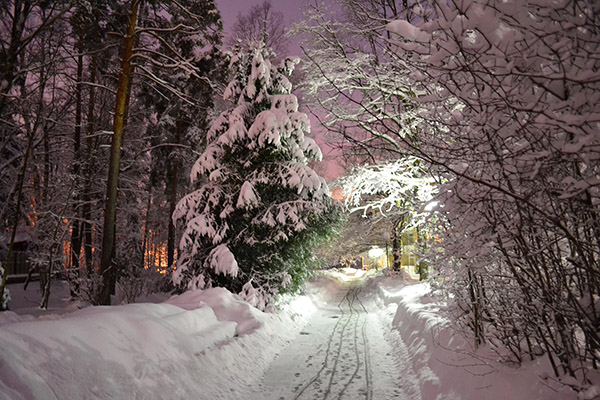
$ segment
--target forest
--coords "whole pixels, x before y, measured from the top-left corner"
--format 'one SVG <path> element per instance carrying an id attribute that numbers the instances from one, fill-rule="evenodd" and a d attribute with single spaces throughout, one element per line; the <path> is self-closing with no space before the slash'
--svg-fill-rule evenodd
<path id="1" fill-rule="evenodd" d="M 347 0 L 306 2 L 303 19 L 286 28 L 268 1 L 239 16 L 229 37 L 214 0 L 7 0 L 0 3 L 0 239 L 0 309 L 9 309 L 8 277 L 37 275 L 44 290 L 40 308 L 46 308 L 54 279 L 69 281 L 71 298 L 107 306 L 119 290 L 129 302 L 141 294 L 224 287 L 261 310 L 272 310 L 279 294 L 297 292 L 316 267 L 333 263 L 369 234 L 390 250 L 391 270 L 401 268 L 403 234 L 413 229 L 418 246 L 420 275 L 448 299 L 456 327 L 477 346 L 491 346 L 505 362 L 517 365 L 546 356 L 556 377 L 567 376 L 587 383 L 600 364 L 600 5 L 594 0 L 538 0 L 525 2 L 497 0 Z M 320 142 L 332 147 L 345 174 L 329 184 L 324 178 Z M 287 44 L 292 38 L 301 42 L 301 59 L 286 57 Z M 336 200 L 329 195 L 335 187 L 343 193 Z"/>

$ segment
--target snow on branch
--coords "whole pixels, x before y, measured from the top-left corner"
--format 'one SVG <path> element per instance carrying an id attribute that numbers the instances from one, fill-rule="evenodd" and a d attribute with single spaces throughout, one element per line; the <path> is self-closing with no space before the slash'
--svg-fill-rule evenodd
<path id="1" fill-rule="evenodd" d="M 250 182 L 246 181 L 242 185 L 236 204 L 236 208 L 249 209 L 258 206 L 260 203 L 260 199 L 253 186 Z"/>
<path id="2" fill-rule="evenodd" d="M 238 264 L 233 254 L 225 244 L 220 244 L 213 249 L 209 254 L 207 261 L 211 269 L 215 271 L 218 274 L 225 275 L 229 275 L 233 277 L 237 276 L 239 271 Z"/>
<path id="3" fill-rule="evenodd" d="M 432 200 L 437 193 L 437 181 L 426 172 L 423 166 L 423 161 L 413 157 L 407 157 L 403 159 L 367 166 L 359 167 L 347 177 L 341 180 L 343 193 L 346 197 L 345 203 L 351 212 L 362 211 L 365 215 L 370 210 L 377 210 L 383 215 L 392 212 L 410 212 L 417 215 L 426 204 Z"/>

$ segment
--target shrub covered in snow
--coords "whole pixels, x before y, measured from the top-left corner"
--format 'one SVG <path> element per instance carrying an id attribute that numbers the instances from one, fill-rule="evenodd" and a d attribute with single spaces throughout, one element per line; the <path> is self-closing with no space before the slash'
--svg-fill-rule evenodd
<path id="1" fill-rule="evenodd" d="M 6 286 L 2 292 L 2 296 L 0 300 L 0 311 L 4 311 L 9 310 L 10 304 L 11 299 L 9 290 Z M 1 262 L 0 263 L 0 276 L 4 276 L 4 268 Z"/>
<path id="2" fill-rule="evenodd" d="M 297 288 L 307 275 L 313 248 L 318 240 L 327 236 L 333 223 L 337 220 L 338 208 L 331 200 L 326 182 L 307 165 L 308 161 L 321 159 L 320 149 L 314 140 L 305 136 L 311 130 L 307 115 L 298 111 L 298 100 L 291 92 L 291 85 L 286 76 L 293 71 L 296 61 L 286 58 L 279 67 L 273 67 L 269 59 L 269 52 L 259 44 L 250 50 L 233 55 L 230 65 L 234 77 L 223 96 L 234 104 L 213 122 L 208 133 L 208 146 L 192 168 L 191 178 L 200 188 L 181 199 L 172 217 L 185 228 L 180 241 L 180 253 L 173 281 L 181 290 L 217 286 L 225 287 L 262 309 L 268 308 L 274 295 L 278 292 Z"/>
<path id="3" fill-rule="evenodd" d="M 598 127 L 600 84 L 598 79 L 600 39 L 598 20 L 599 3 L 592 1 L 471 1 L 456 2 L 436 1 L 415 21 L 395 21 L 387 25 L 398 55 L 413 71 L 414 86 L 427 95 L 419 97 L 420 113 L 419 129 L 424 138 L 420 152 L 450 179 L 440 188 L 441 214 L 446 215 L 448 224 L 435 233 L 445 251 L 436 261 L 452 272 L 453 279 L 446 279 L 461 325 L 475 336 L 476 343 L 493 345 L 508 360 L 522 364 L 546 353 L 556 376 L 574 376 L 587 383 L 600 363 L 600 264 L 598 239 L 600 232 L 600 138 Z"/>
<path id="4" fill-rule="evenodd" d="M 555 374 L 587 382 L 600 364 L 600 200 L 599 69 L 600 31 L 598 21 L 600 2 L 590 0 L 534 1 L 494 0 L 421 0 L 413 2 L 388 2 L 371 8 L 370 0 L 346 0 L 343 9 L 353 18 L 349 24 L 340 24 L 317 9 L 300 28 L 314 39 L 307 47 L 314 80 L 310 86 L 328 112 L 323 119 L 348 143 L 356 143 L 359 153 L 403 156 L 408 152 L 425 161 L 428 169 L 446 181 L 440 189 L 438 214 L 431 228 L 432 265 L 445 270 L 444 284 L 449 290 L 461 327 L 479 343 L 493 346 L 505 360 L 523 364 L 546 354 Z"/>
<path id="5" fill-rule="evenodd" d="M 10 309 L 10 306 L 11 298 L 9 289 L 5 287 L 3 292 L 2 294 L 2 298 L 0 301 L 0 311 L 5 311 Z"/>

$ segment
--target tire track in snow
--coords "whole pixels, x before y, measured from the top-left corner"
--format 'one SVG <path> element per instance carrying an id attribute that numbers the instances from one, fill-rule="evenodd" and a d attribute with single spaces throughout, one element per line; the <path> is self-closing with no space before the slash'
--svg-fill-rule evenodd
<path id="1" fill-rule="evenodd" d="M 351 310 L 356 311 L 359 317 L 355 319 L 354 334 L 354 346 L 356 361 L 356 365 L 354 371 L 349 380 L 342 389 L 339 394 L 338 399 L 342 399 L 344 394 L 350 385 L 357 376 L 361 366 L 360 357 L 361 349 L 359 345 L 358 335 L 359 331 L 358 324 L 360 317 L 360 311 L 354 309 L 354 302 L 358 301 L 364 313 L 368 313 L 366 309 L 358 296 L 360 291 L 355 288 L 353 291 L 353 299 L 350 305 Z M 370 400 L 372 397 L 372 392 L 370 376 L 370 356 L 368 348 L 368 339 L 366 333 L 367 318 L 363 316 L 360 331 L 363 345 L 362 347 L 363 361 L 365 369 L 366 391 L 366 399 Z"/>
<path id="2" fill-rule="evenodd" d="M 294 400 L 298 400 L 302 395 L 308 387 L 309 387 L 314 383 L 320 378 L 322 372 L 327 368 L 328 364 L 328 359 L 331 353 L 331 345 L 336 335 L 336 331 L 340 323 L 343 319 L 345 313 L 341 306 L 341 305 L 348 297 L 348 293 L 347 291 L 342 300 L 339 302 L 337 307 L 341 310 L 341 315 L 338 319 L 329 337 L 327 345 L 325 358 L 322 366 L 313 378 L 310 379 L 302 388 L 294 398 Z M 348 322 L 346 322 L 342 328 L 342 334 L 346 327 Z"/>
<path id="3" fill-rule="evenodd" d="M 361 369 L 364 369 L 364 376 L 365 380 L 364 389 L 360 391 L 366 400 L 371 400 L 372 396 L 370 365 L 367 333 L 366 335 L 367 311 L 359 297 L 361 286 L 348 287 L 344 296 L 337 306 L 340 311 L 340 317 L 329 335 L 325 358 L 322 366 L 312 378 L 308 380 L 296 394 L 293 400 L 300 400 L 304 397 L 308 397 L 309 392 L 313 393 L 312 398 L 327 400 L 330 396 L 341 400 L 348 393 L 354 399 L 358 393 L 350 393 L 350 389 L 357 378 Z M 330 375 L 325 390 L 321 388 L 320 377 Z M 354 364 L 354 370 L 350 376 L 346 372 Z M 333 359 L 333 365 L 329 366 L 329 359 Z M 355 355 L 353 358 L 347 357 L 351 354 Z M 339 386 L 341 380 L 346 382 Z M 330 346 L 335 342 L 338 346 Z M 363 386 L 358 383 L 354 386 Z M 338 391 L 336 395 L 331 392 Z M 347 356 L 343 361 L 342 356 Z M 307 392 L 308 388 L 313 390 Z"/>
<path id="4" fill-rule="evenodd" d="M 325 393 L 323 399 L 327 399 L 331 391 L 332 385 L 337 369 L 338 364 L 344 341 L 343 335 L 345 328 L 340 334 L 339 343 L 333 367 L 331 371 L 329 382 Z M 355 298 L 355 289 L 349 289 L 346 293 L 345 299 L 349 306 L 350 315 L 347 320 L 346 327 L 350 324 L 354 313 L 353 305 Z M 342 302 L 339 303 L 338 306 L 343 314 Z M 354 321 L 359 321 L 356 317 Z M 355 324 L 355 331 L 356 329 L 356 322 Z M 344 388 L 349 384 L 348 382 Z M 358 364 L 358 360 L 357 358 L 357 366 Z"/>
<path id="5" fill-rule="evenodd" d="M 274 400 L 371 400 L 414 399 L 403 389 L 404 384 L 390 354 L 392 350 L 384 337 L 384 328 L 379 321 L 378 312 L 369 313 L 370 307 L 365 307 L 364 301 L 369 301 L 368 297 L 363 298 L 361 282 L 351 282 L 343 285 L 336 291 L 332 300 L 317 311 L 294 341 L 275 359 L 263 378 L 262 382 L 247 399 Z"/>

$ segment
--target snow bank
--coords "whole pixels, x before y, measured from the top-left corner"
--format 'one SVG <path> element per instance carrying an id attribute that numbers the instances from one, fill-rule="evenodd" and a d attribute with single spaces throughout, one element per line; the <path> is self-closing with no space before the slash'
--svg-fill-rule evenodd
<path id="1" fill-rule="evenodd" d="M 333 302 L 341 281 L 352 279 L 363 272 L 339 270 L 321 277 L 309 285 L 305 296 L 289 297 L 279 305 L 281 311 L 277 314 L 263 313 L 222 288 L 190 292 L 171 298 L 160 304 L 138 304 L 108 307 L 91 307 L 66 314 L 20 315 L 10 312 L 0 313 L 0 399 L 166 399 L 189 398 L 214 399 L 244 399 L 257 382 L 276 355 L 298 334 L 317 307 Z M 365 277 L 369 278 L 362 290 L 361 300 L 369 310 L 374 310 L 384 326 L 390 327 L 385 338 L 391 345 L 404 390 L 412 394 L 409 400 L 489 400 L 509 398 L 513 400 L 537 399 L 554 400 L 577 399 L 573 391 L 555 384 L 551 378 L 543 381 L 540 376 L 552 376 L 546 360 L 541 359 L 517 369 L 498 363 L 492 352 L 481 349 L 475 353 L 467 341 L 453 332 L 449 321 L 443 318 L 442 304 L 431 295 L 428 284 L 410 282 L 404 277 L 385 276 L 369 271 Z M 592 399 L 595 394 L 590 388 L 580 399 Z"/>
<path id="2" fill-rule="evenodd" d="M 187 310 L 192 310 L 204 306 L 208 306 L 212 310 L 219 321 L 235 323 L 235 335 L 238 336 L 251 333 L 261 326 L 264 322 L 265 314 L 250 305 L 236 296 L 234 296 L 224 288 L 213 288 L 201 291 L 193 291 L 187 292 L 179 296 L 174 296 L 166 302 L 175 305 Z"/>
<path id="3" fill-rule="evenodd" d="M 473 350 L 472 346 L 453 330 L 448 320 L 441 316 L 440 310 L 443 306 L 431 294 L 430 286 L 426 283 L 411 284 L 401 287 L 393 284 L 393 280 L 383 278 L 379 283 L 379 297 L 384 304 L 396 303 L 397 307 L 392 325 L 407 347 L 414 371 L 419 382 L 423 400 L 468 400 L 472 399 L 491 400 L 496 399 L 527 400 L 534 399 L 557 400 L 577 399 L 576 394 L 568 388 L 557 385 L 551 378 L 543 381 L 542 376 L 551 376 L 551 370 L 545 358 L 534 361 L 517 368 L 498 363 L 494 353 L 485 349 Z"/>
<path id="4" fill-rule="evenodd" d="M 281 314 L 265 314 L 252 307 L 224 289 L 216 288 L 176 296 L 161 304 L 137 304 L 108 307 L 92 307 L 61 316 L 56 314 L 37 318 L 9 313 L 2 314 L 0 329 L 0 399 L 165 399 L 184 398 L 239 399 L 251 384 L 258 379 L 276 354 L 295 335 L 315 308 L 307 297 L 300 297 L 286 303 Z"/>

